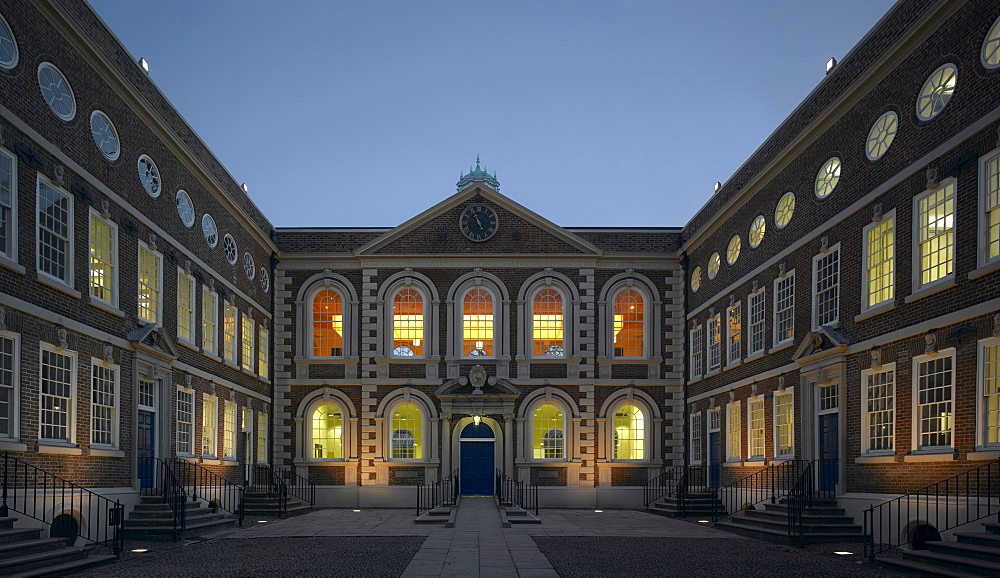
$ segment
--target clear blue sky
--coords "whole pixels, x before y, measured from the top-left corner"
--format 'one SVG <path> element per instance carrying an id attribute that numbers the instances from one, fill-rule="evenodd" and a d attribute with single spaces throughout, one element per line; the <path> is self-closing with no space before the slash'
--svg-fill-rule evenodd
<path id="1" fill-rule="evenodd" d="M 152 78 L 239 182 L 247 182 L 253 199 L 276 226 L 396 226 L 455 192 L 454 184 L 480 153 L 486 169 L 497 171 L 502 193 L 562 226 L 682 226 L 712 194 L 714 181 L 725 181 L 823 78 L 829 57 L 842 58 L 893 4 L 890 0 L 822 0 L 500 1 L 140 0 L 89 0 L 134 56 L 149 60 Z"/>

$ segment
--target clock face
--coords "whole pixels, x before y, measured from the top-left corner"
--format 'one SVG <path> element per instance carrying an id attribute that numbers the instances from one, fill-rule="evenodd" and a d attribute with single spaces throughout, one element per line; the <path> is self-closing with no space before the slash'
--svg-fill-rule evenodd
<path id="1" fill-rule="evenodd" d="M 489 239 L 496 233 L 498 226 L 498 220 L 496 215 L 493 210 L 486 206 L 480 205 L 473 205 L 466 209 L 460 219 L 460 227 L 464 235 L 472 241 L 481 242 Z"/>

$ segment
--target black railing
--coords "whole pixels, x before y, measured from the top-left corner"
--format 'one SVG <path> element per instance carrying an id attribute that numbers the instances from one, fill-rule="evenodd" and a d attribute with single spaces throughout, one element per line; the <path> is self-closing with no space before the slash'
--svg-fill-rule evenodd
<path id="1" fill-rule="evenodd" d="M 755 508 L 758 504 L 768 501 L 775 504 L 779 496 L 785 495 L 800 479 L 807 462 L 799 460 L 789 460 L 768 466 L 750 475 L 718 488 L 717 495 L 719 499 L 715 506 L 716 511 L 713 515 L 713 521 L 747 509 Z"/>
<path id="2" fill-rule="evenodd" d="M 865 547 L 867 556 L 873 560 L 878 553 L 909 543 L 920 526 L 929 526 L 938 533 L 997 514 L 1000 523 L 1000 458 L 962 473 L 877 505 L 871 505 L 864 513 L 864 531 L 867 538 Z"/>
<path id="3" fill-rule="evenodd" d="M 441 481 L 418 485 L 416 491 L 416 513 L 418 517 L 422 511 L 428 511 L 441 506 L 452 506 L 457 504 L 460 491 L 459 478 L 459 473 L 456 469 L 451 475 L 445 477 Z"/>
<path id="4" fill-rule="evenodd" d="M 807 508 L 812 507 L 816 499 L 823 499 L 836 498 L 836 484 L 839 477 L 839 460 L 833 459 L 821 459 L 805 462 L 798 477 L 787 491 L 786 498 L 788 526 L 788 532 L 790 536 L 801 536 L 804 532 L 804 514 Z"/>
<path id="5" fill-rule="evenodd" d="M 503 473 L 497 468 L 495 482 L 497 498 L 501 506 L 515 506 L 527 511 L 533 510 L 536 517 L 538 516 L 538 485 L 526 482 L 519 481 Z"/>
<path id="6" fill-rule="evenodd" d="M 196 463 L 177 458 L 166 460 L 177 480 L 194 503 L 199 500 L 205 500 L 213 511 L 220 508 L 233 514 L 237 517 L 239 526 L 243 526 L 244 514 L 244 487 L 234 483 Z"/>
<path id="7" fill-rule="evenodd" d="M 664 497 L 674 497 L 678 494 L 685 470 L 684 466 L 677 466 L 665 470 L 661 473 L 653 478 L 647 481 L 644 486 L 644 502 L 647 507 Z"/>
<path id="8" fill-rule="evenodd" d="M 109 546 L 116 556 L 120 556 L 124 543 L 122 528 L 124 509 L 120 502 L 111 500 L 12 456 L 5 451 L 2 462 L 3 472 L 2 502 L 0 506 L 0 517 L 7 517 L 12 510 L 42 522 L 51 527 L 57 516 L 67 513 L 75 519 L 76 535 L 70 543 L 80 538 L 89 543 Z"/>
<path id="9" fill-rule="evenodd" d="M 273 468 L 277 473 L 278 477 L 286 484 L 288 494 L 308 503 L 312 507 L 316 502 L 316 484 L 305 477 L 297 475 L 293 469 L 276 466 Z"/>
<path id="10" fill-rule="evenodd" d="M 140 494 L 146 496 L 159 496 L 171 511 L 172 525 L 172 538 L 175 542 L 186 527 L 187 494 L 175 475 L 169 464 L 165 460 L 151 457 L 139 457 L 137 461 L 140 483 Z"/>
<path id="11" fill-rule="evenodd" d="M 257 464 L 253 470 L 253 480 L 249 487 L 251 491 L 257 492 L 266 493 L 269 498 L 273 499 L 277 502 L 279 510 L 278 515 L 279 518 L 284 516 L 287 510 L 288 496 L 288 486 L 281 478 L 281 472 L 265 464 Z"/>

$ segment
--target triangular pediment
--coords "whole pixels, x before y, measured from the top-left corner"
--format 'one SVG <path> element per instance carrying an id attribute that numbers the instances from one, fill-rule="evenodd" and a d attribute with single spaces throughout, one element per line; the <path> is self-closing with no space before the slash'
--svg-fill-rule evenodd
<path id="1" fill-rule="evenodd" d="M 141 351 L 158 358 L 169 361 L 177 359 L 178 355 L 176 348 L 172 341 L 162 329 L 153 324 L 149 323 L 132 330 L 127 334 L 126 338 L 133 346 L 136 351 Z"/>
<path id="2" fill-rule="evenodd" d="M 793 355 L 793 359 L 800 364 L 823 357 L 844 352 L 853 341 L 844 332 L 839 329 L 828 326 L 823 326 L 814 331 L 809 333 L 805 336 Z"/>
<path id="3" fill-rule="evenodd" d="M 569 232 L 487 186 L 475 184 L 450 197 L 368 243 L 355 253 L 360 256 L 381 255 L 448 254 L 465 255 L 497 254 L 557 254 L 600 255 L 601 251 L 589 242 Z M 467 208 L 476 204 L 488 207 L 497 215 L 497 229 L 491 238 L 482 242 L 472 241 L 465 236 L 460 227 L 460 218 Z"/>

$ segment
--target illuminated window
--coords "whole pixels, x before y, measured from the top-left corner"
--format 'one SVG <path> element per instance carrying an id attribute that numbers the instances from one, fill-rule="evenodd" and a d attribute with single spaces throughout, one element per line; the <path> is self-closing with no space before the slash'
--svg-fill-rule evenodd
<path id="1" fill-rule="evenodd" d="M 727 250 L 727 263 L 731 265 L 735 264 L 740 255 L 742 243 L 740 235 L 734 235 L 729 242 Z"/>
<path id="2" fill-rule="evenodd" d="M 268 429 L 268 418 L 267 414 L 263 412 L 259 412 L 257 416 L 257 429 L 256 433 L 257 443 L 256 459 L 257 463 L 266 463 L 267 459 Z"/>
<path id="3" fill-rule="evenodd" d="M 916 207 L 916 222 L 914 228 L 915 242 L 918 246 L 917 256 L 917 289 L 921 288 L 935 282 L 954 277 L 954 247 L 955 182 L 951 181 L 927 192 L 914 200 Z"/>
<path id="4" fill-rule="evenodd" d="M 144 243 L 140 242 L 139 247 L 138 303 L 139 309 L 139 318 L 153 324 L 160 324 L 161 287 L 162 283 L 162 264 L 160 254 L 147 247 Z"/>
<path id="5" fill-rule="evenodd" d="M 614 323 L 613 327 L 614 357 L 618 358 L 625 357 L 639 358 L 645 356 L 644 343 L 645 332 L 644 302 L 643 297 L 637 290 L 627 288 L 618 292 L 614 300 Z"/>
<path id="6" fill-rule="evenodd" d="M 919 449 L 951 448 L 952 442 L 954 383 L 954 349 L 949 353 L 914 360 L 916 379 L 914 397 L 916 401 L 914 405 L 916 414 L 915 419 L 918 425 L 918 438 L 917 443 Z"/>
<path id="7" fill-rule="evenodd" d="M 176 440 L 177 455 L 193 455 L 194 423 L 194 392 L 191 390 L 177 388 L 177 397 L 176 430 L 177 439 Z"/>
<path id="8" fill-rule="evenodd" d="M 741 440 L 741 415 L 740 402 L 735 402 L 727 405 L 727 412 L 726 449 L 727 461 L 742 461 Z"/>
<path id="9" fill-rule="evenodd" d="M 425 345 L 424 316 L 424 300 L 419 291 L 411 287 L 406 287 L 396 293 L 393 300 L 393 349 L 392 353 L 394 357 L 423 357 Z"/>
<path id="10" fill-rule="evenodd" d="M 91 446 L 101 446 L 107 448 L 118 448 L 118 366 L 101 363 L 95 361 L 92 365 L 91 418 Z"/>
<path id="11" fill-rule="evenodd" d="M 930 75 L 920 90 L 916 104 L 916 114 L 920 120 L 930 120 L 937 116 L 947 105 L 954 93 L 957 83 L 957 67 L 950 63 L 941 66 Z"/>
<path id="12" fill-rule="evenodd" d="M 981 382 L 979 390 L 982 396 L 979 402 L 980 429 L 981 435 L 978 445 L 987 446 L 1000 446 L 1000 340 L 992 339 L 980 343 L 979 359 L 981 365 L 979 373 Z"/>
<path id="13" fill-rule="evenodd" d="M 776 451 L 776 456 L 790 456 L 794 454 L 794 400 L 793 392 L 789 390 L 774 393 L 774 420 Z"/>
<path id="14" fill-rule="evenodd" d="M 838 184 L 841 174 L 841 162 L 839 158 L 833 157 L 828 160 L 820 169 L 815 180 L 815 195 L 819 198 L 826 198 L 832 193 Z"/>
<path id="15" fill-rule="evenodd" d="M 483 287 L 475 287 L 466 293 L 463 300 L 463 322 L 462 326 L 463 336 L 462 354 L 464 357 L 477 356 L 493 357 L 495 353 L 494 348 L 494 300 L 492 294 Z"/>
<path id="16" fill-rule="evenodd" d="M 73 199 L 71 195 L 55 188 L 39 174 L 37 180 L 37 268 L 39 273 L 67 285 L 73 285 Z"/>
<path id="17" fill-rule="evenodd" d="M 391 424 L 391 450 L 392 459 L 423 459 L 422 442 L 423 419 L 421 411 L 414 404 L 404 404 L 396 407 L 392 415 Z"/>
<path id="18" fill-rule="evenodd" d="M 707 271 L 708 273 L 708 277 L 710 280 L 715 278 L 720 270 L 721 264 L 721 259 L 720 254 L 716 252 L 711 255 Z"/>
<path id="19" fill-rule="evenodd" d="M 795 276 L 793 270 L 778 278 L 774 282 L 774 331 L 773 342 L 775 346 L 791 341 L 794 337 Z"/>
<path id="20" fill-rule="evenodd" d="M 690 416 L 690 462 L 693 464 L 700 464 L 703 458 L 702 437 L 702 413 L 695 413 Z"/>
<path id="21" fill-rule="evenodd" d="M 865 287 L 863 308 L 867 309 L 882 303 L 890 301 L 894 298 L 894 233 L 895 212 L 893 211 L 877 222 L 866 227 L 864 231 L 865 250 L 864 255 L 865 279 Z"/>
<path id="22" fill-rule="evenodd" d="M 535 293 L 532 305 L 532 343 L 533 357 L 565 357 L 564 340 L 564 311 L 563 298 L 560 292 L 552 288 L 543 288 Z"/>
<path id="23" fill-rule="evenodd" d="M 218 306 L 218 294 L 209 290 L 208 286 L 203 286 L 202 297 L 202 347 L 204 351 L 213 354 L 217 354 L 217 328 Z"/>
<path id="24" fill-rule="evenodd" d="M 701 377 L 703 372 L 704 360 L 703 330 L 702 325 L 697 325 L 690 330 L 690 373 L 691 379 L 696 379 Z"/>
<path id="25" fill-rule="evenodd" d="M 830 412 L 839 410 L 839 389 L 837 383 L 828 383 L 818 386 L 819 408 L 819 412 Z"/>
<path id="26" fill-rule="evenodd" d="M 215 458 L 217 453 L 218 402 L 216 397 L 206 395 L 203 399 L 202 453 L 202 457 Z"/>
<path id="27" fill-rule="evenodd" d="M 19 438 L 18 424 L 19 412 L 19 383 L 20 377 L 19 360 L 19 336 L 0 331 L 0 439 L 9 440 L 15 440 Z"/>
<path id="28" fill-rule="evenodd" d="M 55 440 L 73 443 L 75 414 L 73 410 L 76 384 L 76 353 L 57 351 L 43 344 L 41 350 L 39 411 L 40 409 L 40 437 L 47 440 Z"/>
<path id="29" fill-rule="evenodd" d="M 223 455 L 224 459 L 235 459 L 236 439 L 236 404 L 228 401 L 224 402 L 223 426 Z"/>
<path id="30" fill-rule="evenodd" d="M 765 291 L 762 289 L 748 296 L 748 349 L 747 353 L 748 357 L 764 352 L 765 347 L 765 313 L 766 309 L 765 302 Z"/>
<path id="31" fill-rule="evenodd" d="M 344 321 L 343 308 L 343 299 L 339 293 L 331 289 L 323 289 L 315 294 L 312 303 L 312 357 L 343 357 L 343 325 Z"/>
<path id="32" fill-rule="evenodd" d="M 257 368 L 257 372 L 260 377 L 267 377 L 269 369 L 269 332 L 267 327 L 263 324 L 258 326 L 258 341 L 257 345 L 258 351 Z"/>
<path id="33" fill-rule="evenodd" d="M 893 454 L 894 448 L 894 365 L 889 367 L 862 371 L 862 380 L 864 391 L 863 408 L 864 412 L 863 452 L 875 454 Z"/>
<path id="34" fill-rule="evenodd" d="M 16 238 L 17 210 L 17 162 L 15 157 L 4 150 L 0 149 L 0 255 L 16 262 L 17 248 Z M 0 44 L 0 54 L 2 54 L 2 44 Z"/>
<path id="35" fill-rule="evenodd" d="M 762 396 L 748 400 L 749 424 L 749 444 L 750 450 L 749 455 L 750 459 L 759 458 L 763 458 L 765 451 L 764 405 L 764 400 Z"/>
<path id="36" fill-rule="evenodd" d="M 839 245 L 813 258 L 813 278 L 814 282 L 813 295 L 813 326 L 816 328 L 839 321 L 839 286 L 840 274 Z"/>
<path id="37" fill-rule="evenodd" d="M 883 114 L 874 124 L 869 133 L 866 144 L 866 153 L 869 160 L 875 161 L 882 157 L 887 151 L 891 145 L 895 137 L 898 130 L 898 118 L 895 112 L 890 111 Z"/>
<path id="38" fill-rule="evenodd" d="M 185 273 L 182 269 L 178 269 L 177 280 L 177 330 L 178 338 L 188 342 L 193 343 L 195 338 L 195 289 L 196 283 L 194 277 Z"/>
<path id="39" fill-rule="evenodd" d="M 312 414 L 312 437 L 313 449 L 312 457 L 316 459 L 343 459 L 343 416 L 338 407 L 332 404 L 325 404 L 318 407 Z"/>
<path id="40" fill-rule="evenodd" d="M 722 355 L 721 351 L 722 347 L 721 334 L 721 318 L 720 314 L 716 314 L 708 318 L 706 323 L 707 329 L 708 372 L 719 370 L 721 366 Z"/>
<path id="41" fill-rule="evenodd" d="M 982 220 L 982 225 L 985 235 L 985 255 L 981 262 L 990 262 L 1000 257 L 1000 149 L 983 158 L 980 162 L 980 187 L 983 211 Z"/>
<path id="42" fill-rule="evenodd" d="M 761 243 L 766 232 L 766 221 L 762 215 L 758 215 L 754 220 L 751 225 L 748 238 L 749 238 L 750 248 L 757 248 Z"/>
<path id="43" fill-rule="evenodd" d="M 532 417 L 532 450 L 534 459 L 565 459 L 564 420 L 564 414 L 559 408 L 552 404 L 545 404 L 536 408 Z"/>
<path id="44" fill-rule="evenodd" d="M 984 66 L 989 69 L 1000 68 L 1000 18 L 998 18 L 991 27 L 984 40 L 981 51 L 981 61 Z"/>
<path id="45" fill-rule="evenodd" d="M 90 272 L 90 296 L 113 306 L 117 306 L 117 226 L 111 221 L 105 219 L 91 209 L 90 216 L 90 233 L 89 254 Z"/>
<path id="46" fill-rule="evenodd" d="M 742 302 L 736 302 L 727 309 L 727 328 L 726 359 L 727 365 L 739 363 L 741 359 L 742 329 Z"/>
<path id="47" fill-rule="evenodd" d="M 700 265 L 693 270 L 691 277 L 691 286 L 692 292 L 696 292 L 700 289 L 702 282 L 702 270 Z"/>
<path id="48" fill-rule="evenodd" d="M 645 417 L 640 408 L 634 405 L 622 405 L 614 412 L 613 429 L 614 459 L 623 460 L 641 460 L 645 458 Z"/>
<path id="49" fill-rule="evenodd" d="M 774 219 L 776 228 L 781 229 L 787 226 L 793 216 L 795 208 L 795 195 L 791 192 L 786 192 L 779 200 L 775 210 L 775 214 Z"/>
<path id="50" fill-rule="evenodd" d="M 253 371 L 255 358 L 254 352 L 255 330 L 255 324 L 253 319 L 249 316 L 244 314 L 242 317 L 241 332 L 241 368 L 247 371 Z"/>
<path id="51" fill-rule="evenodd" d="M 223 338 L 223 351 L 225 360 L 235 363 L 237 351 L 236 339 L 237 331 L 237 311 L 233 304 L 226 302 L 224 305 Z"/>

